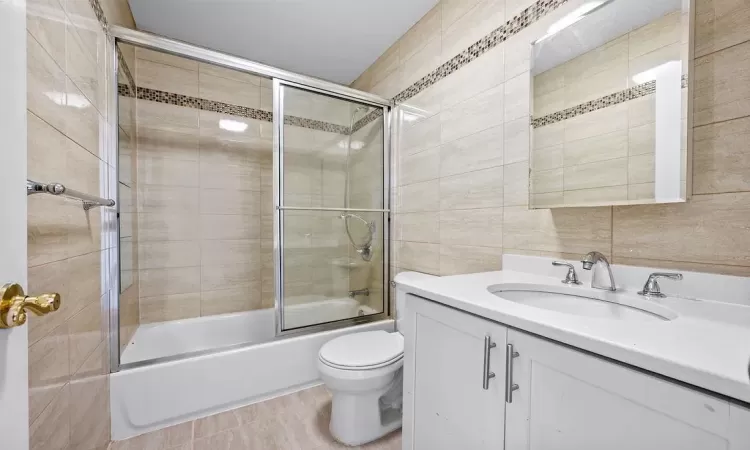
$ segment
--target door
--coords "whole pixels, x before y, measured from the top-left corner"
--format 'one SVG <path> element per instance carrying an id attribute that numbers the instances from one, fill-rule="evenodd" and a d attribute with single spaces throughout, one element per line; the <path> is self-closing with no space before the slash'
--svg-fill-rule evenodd
<path id="1" fill-rule="evenodd" d="M 2 219 L 0 223 L 0 285 L 7 283 L 19 283 L 26 288 L 26 243 L 27 223 L 26 200 L 24 191 L 27 159 L 26 150 L 26 21 L 25 2 L 16 0 L 0 0 L 0 58 L 3 62 L 0 71 L 0 166 L 3 170 L 0 176 L 0 208 Z M 29 449 L 28 370 L 28 338 L 27 325 L 15 328 L 0 329 L 0 448 L 12 450 Z"/>
<path id="2" fill-rule="evenodd" d="M 506 404 L 506 450 L 601 450 L 664 450 L 669 449 L 692 450 L 733 450 L 746 449 L 747 441 L 742 444 L 738 425 L 729 425 L 744 420 L 744 430 L 750 423 L 746 410 L 734 408 L 726 401 L 591 355 L 587 354 L 514 330 L 508 330 L 508 341 L 519 354 L 513 363 L 512 382 L 518 385 L 511 403 Z"/>
<path id="3" fill-rule="evenodd" d="M 498 450 L 503 448 L 504 432 L 506 330 L 504 326 L 410 295 L 406 299 L 407 322 L 405 329 L 404 403 L 404 450 L 453 450 L 457 449 Z"/>
<path id="4" fill-rule="evenodd" d="M 275 213 L 274 236 L 276 281 L 277 333 L 282 334 L 322 326 L 336 326 L 384 317 L 388 290 L 384 289 L 388 265 L 387 244 L 388 237 L 387 126 L 387 108 L 348 97 L 311 90 L 295 84 L 274 80 L 274 197 Z"/>

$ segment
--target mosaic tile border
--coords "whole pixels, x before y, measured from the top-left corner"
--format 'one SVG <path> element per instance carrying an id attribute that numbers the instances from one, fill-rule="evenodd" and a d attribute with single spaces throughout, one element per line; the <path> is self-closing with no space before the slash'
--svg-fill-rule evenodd
<path id="1" fill-rule="evenodd" d="M 383 115 L 383 109 L 375 109 L 366 115 L 361 119 L 354 123 L 352 127 L 352 133 L 356 132 L 371 122 L 375 120 Z"/>
<path id="2" fill-rule="evenodd" d="M 102 7 L 98 0 L 89 0 L 89 3 L 95 14 L 100 24 L 106 33 L 108 26 L 108 22 Z"/>
<path id="3" fill-rule="evenodd" d="M 533 128 L 538 128 L 602 109 L 613 106 L 632 100 L 652 94 L 656 92 L 656 81 L 652 81 L 645 83 L 585 102 L 581 104 L 537 118 L 532 118 L 531 123 Z"/>
<path id="4" fill-rule="evenodd" d="M 126 78 L 127 78 L 130 89 L 134 92 L 136 91 L 136 85 L 135 80 L 129 68 L 119 47 L 115 47 L 117 53 L 118 63 L 119 69 L 124 73 Z M 118 92 L 119 90 L 119 82 L 118 84 Z"/>
<path id="5" fill-rule="evenodd" d="M 392 100 L 396 103 L 402 103 L 438 82 L 461 68 L 529 26 L 550 12 L 565 4 L 569 0 L 539 0 L 475 43 L 395 96 Z"/>
<path id="6" fill-rule="evenodd" d="M 537 118 L 532 117 L 531 124 L 533 128 L 538 128 L 566 120 L 598 110 L 613 106 L 652 94 L 656 92 L 656 81 L 650 81 L 595 99 L 582 103 L 578 105 Z M 688 75 L 682 75 L 681 80 L 681 88 L 686 88 L 688 84 Z"/>
<path id="7" fill-rule="evenodd" d="M 108 35 L 108 22 L 105 14 L 99 0 L 89 0 L 89 4 L 94 12 L 97 19 L 105 34 Z M 135 92 L 136 88 L 135 80 L 119 48 L 116 47 L 119 68 L 122 70 L 128 80 L 131 89 Z M 119 85 L 118 90 L 119 92 Z"/>
<path id="8" fill-rule="evenodd" d="M 134 96 L 128 84 L 118 83 L 118 90 L 119 95 L 166 104 L 221 113 L 269 122 L 273 122 L 273 113 L 269 111 L 205 99 L 148 88 L 136 87 Z M 288 125 L 345 135 L 350 135 L 349 127 L 317 120 L 293 116 L 285 116 L 284 123 Z"/>

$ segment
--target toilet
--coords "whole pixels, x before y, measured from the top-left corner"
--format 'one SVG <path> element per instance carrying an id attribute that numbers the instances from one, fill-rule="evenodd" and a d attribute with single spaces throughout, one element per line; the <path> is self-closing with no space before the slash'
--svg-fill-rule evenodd
<path id="1" fill-rule="evenodd" d="M 400 332 L 367 331 L 342 336 L 334 339 L 323 345 L 319 353 L 318 367 L 323 381 L 332 395 L 332 408 L 330 424 L 330 431 L 335 439 L 347 445 L 356 446 L 375 440 L 401 427 L 402 389 L 402 376 L 404 340 Z"/>
<path id="2" fill-rule="evenodd" d="M 354 333 L 335 338 L 323 345 L 319 353 L 318 368 L 322 379 L 332 396 L 332 409 L 330 423 L 330 432 L 335 439 L 344 444 L 351 446 L 358 446 L 375 440 L 401 427 L 402 419 L 404 338 L 400 331 L 389 332 L 380 330 Z M 397 293 L 397 312 L 404 303 Z"/>

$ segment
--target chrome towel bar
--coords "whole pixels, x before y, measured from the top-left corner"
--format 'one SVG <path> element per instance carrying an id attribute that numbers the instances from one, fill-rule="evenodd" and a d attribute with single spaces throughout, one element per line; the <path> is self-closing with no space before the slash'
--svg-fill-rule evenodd
<path id="1" fill-rule="evenodd" d="M 103 198 L 86 194 L 66 187 L 65 185 L 58 183 L 53 183 L 47 184 L 41 183 L 27 179 L 27 196 L 30 195 L 44 193 L 54 195 L 60 195 L 82 201 L 84 210 L 89 210 L 96 207 L 103 206 L 107 206 L 111 207 L 116 205 L 115 200 Z"/>

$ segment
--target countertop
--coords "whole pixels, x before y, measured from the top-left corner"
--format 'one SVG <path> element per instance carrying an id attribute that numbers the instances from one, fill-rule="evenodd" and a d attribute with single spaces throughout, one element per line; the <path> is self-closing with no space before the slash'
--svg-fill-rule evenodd
<path id="1" fill-rule="evenodd" d="M 499 271 L 465 275 L 434 277 L 412 272 L 401 273 L 395 279 L 399 289 L 514 328 L 534 334 L 717 393 L 750 404 L 750 321 L 746 321 L 744 315 L 750 318 L 750 308 L 677 298 L 654 300 L 678 313 L 679 317 L 670 321 L 646 322 L 633 322 L 587 317 L 541 309 L 506 300 L 488 292 L 487 287 L 501 283 L 534 283 L 560 286 L 560 279 L 523 272 Z M 572 293 L 576 290 L 585 295 L 592 288 L 585 286 L 570 286 Z M 625 291 L 624 295 L 635 294 Z M 728 316 L 722 321 L 722 314 Z"/>

